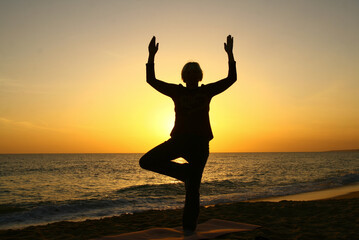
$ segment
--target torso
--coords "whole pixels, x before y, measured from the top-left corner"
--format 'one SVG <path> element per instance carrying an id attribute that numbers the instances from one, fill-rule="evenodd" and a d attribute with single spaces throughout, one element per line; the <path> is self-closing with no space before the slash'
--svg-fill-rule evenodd
<path id="1" fill-rule="evenodd" d="M 212 132 L 209 119 L 209 105 L 211 100 L 211 96 L 206 92 L 205 84 L 198 88 L 190 89 L 179 85 L 178 90 L 178 94 L 172 98 L 174 102 L 176 115 L 175 125 L 171 133 L 171 137 L 178 136 L 194 136 L 203 137 L 209 140 L 213 138 Z"/>

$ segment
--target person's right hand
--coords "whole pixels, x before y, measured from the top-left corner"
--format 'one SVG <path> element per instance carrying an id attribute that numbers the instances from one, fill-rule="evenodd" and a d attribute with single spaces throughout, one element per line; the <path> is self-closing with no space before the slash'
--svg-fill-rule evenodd
<path id="1" fill-rule="evenodd" d="M 224 43 L 224 48 L 227 53 L 228 54 L 232 54 L 233 52 L 233 37 L 230 35 L 228 35 L 227 38 L 227 43 Z"/>
<path id="2" fill-rule="evenodd" d="M 158 49 L 159 43 L 156 44 L 156 38 L 154 35 L 150 42 L 148 48 L 150 56 L 154 56 L 157 53 Z"/>

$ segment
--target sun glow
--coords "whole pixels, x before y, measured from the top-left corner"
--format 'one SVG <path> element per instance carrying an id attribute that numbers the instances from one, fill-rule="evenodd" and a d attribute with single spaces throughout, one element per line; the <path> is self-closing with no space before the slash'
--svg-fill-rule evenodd
<path id="1" fill-rule="evenodd" d="M 161 96 L 161 94 L 157 92 L 153 89 L 150 89 L 154 92 L 151 94 L 155 97 L 152 98 L 157 98 L 161 101 L 155 101 L 148 104 L 144 107 L 145 114 L 144 112 L 143 117 L 137 125 L 142 125 L 143 132 L 145 132 L 142 137 L 151 141 L 152 145 L 158 144 L 166 140 L 170 137 L 170 133 L 174 125 L 175 115 L 174 108 L 171 98 Z"/>
<path id="2" fill-rule="evenodd" d="M 232 87 L 212 100 L 210 114 L 214 138 L 211 142 L 211 151 L 318 151 L 332 149 L 357 149 L 359 144 L 359 74 L 357 70 L 359 29 L 354 23 L 359 22 L 358 3 L 352 2 L 345 4 L 333 1 L 277 1 L 259 4 L 255 1 L 229 1 L 224 5 L 217 1 L 156 1 L 121 1 L 109 0 L 85 4 L 82 0 L 69 3 L 36 1 L 27 7 L 17 1 L 0 1 L 0 87 L 0 109 L 0 153 L 79 152 L 145 152 L 169 138 L 174 122 L 175 114 L 172 99 L 159 93 L 146 83 L 145 65 L 148 55 L 147 45 L 154 34 L 157 38 L 160 48 L 155 60 L 156 76 L 167 83 L 182 84 L 180 75 L 183 65 L 189 61 L 199 62 L 204 73 L 203 84 L 207 84 L 226 77 L 228 68 L 227 57 L 223 48 L 225 37 L 230 33 L 234 38 L 234 54 L 237 65 L 238 80 Z"/>
<path id="3" fill-rule="evenodd" d="M 161 136 L 165 136 L 169 137 L 171 131 L 174 125 L 175 117 L 174 118 L 175 113 L 173 111 L 169 111 L 166 109 L 155 109 L 152 116 L 151 123 L 152 129 L 155 133 L 156 135 Z"/>

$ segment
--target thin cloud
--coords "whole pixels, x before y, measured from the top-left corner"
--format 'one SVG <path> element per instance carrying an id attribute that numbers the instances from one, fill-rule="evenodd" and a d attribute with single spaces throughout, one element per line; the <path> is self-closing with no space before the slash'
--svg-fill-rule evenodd
<path id="1" fill-rule="evenodd" d="M 0 78 L 0 92 L 7 93 L 22 93 L 41 94 L 48 94 L 48 91 L 39 90 L 39 87 L 32 85 L 30 86 L 21 82 L 17 80 L 6 78 Z"/>
<path id="2" fill-rule="evenodd" d="M 119 59 L 123 59 L 124 56 L 118 53 L 112 51 L 106 50 L 101 50 L 100 52 L 103 54 L 114 57 Z"/>
<path id="3" fill-rule="evenodd" d="M 0 117 L 0 124 L 5 125 L 21 128 L 37 130 L 43 130 L 57 132 L 65 132 L 65 130 L 63 129 L 53 128 L 43 125 L 35 124 L 31 122 L 27 121 L 17 121 L 2 117 Z"/>
<path id="4" fill-rule="evenodd" d="M 0 90 L 2 91 L 6 91 L 18 89 L 23 89 L 25 88 L 24 84 L 23 84 L 18 81 L 4 78 L 0 78 Z"/>

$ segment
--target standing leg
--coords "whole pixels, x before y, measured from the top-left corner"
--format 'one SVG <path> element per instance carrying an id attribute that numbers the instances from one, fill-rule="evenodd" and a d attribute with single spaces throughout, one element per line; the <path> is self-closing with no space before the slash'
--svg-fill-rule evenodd
<path id="1" fill-rule="evenodd" d="M 181 164 L 170 161 L 182 156 L 183 143 L 180 141 L 171 138 L 167 141 L 159 145 L 148 152 L 140 159 L 139 163 L 142 168 L 172 177 L 182 181 L 184 181 L 186 177 L 186 170 L 189 164 Z"/>
<path id="2" fill-rule="evenodd" d="M 209 156 L 208 141 L 203 141 L 192 144 L 191 148 L 188 155 L 186 159 L 189 163 L 188 176 L 185 182 L 186 194 L 184 210 L 183 215 L 183 227 L 185 235 L 189 235 L 193 233 L 197 226 L 197 222 L 199 214 L 200 202 L 200 192 L 199 194 L 201 180 L 203 171 L 208 157 Z"/>

